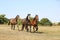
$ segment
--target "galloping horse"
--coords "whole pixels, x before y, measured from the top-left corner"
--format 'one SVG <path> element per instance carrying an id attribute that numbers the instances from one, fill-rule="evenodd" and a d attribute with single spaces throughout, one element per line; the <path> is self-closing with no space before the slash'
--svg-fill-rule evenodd
<path id="1" fill-rule="evenodd" d="M 23 30 L 25 26 L 26 31 L 28 31 L 28 29 L 29 31 L 28 26 L 30 26 L 30 31 L 31 33 L 31 29 L 32 25 L 33 27 L 34 32 L 38 30 L 38 15 L 36 15 L 33 20 L 30 20 L 30 22 L 26 24 L 27 21 L 24 19 L 22 21 L 22 29 L 20 30 Z"/>
<path id="2" fill-rule="evenodd" d="M 27 26 L 26 24 L 27 30 L 28 32 L 28 26 L 30 26 L 30 31 L 31 33 L 31 28 L 33 25 L 33 30 L 34 32 L 38 30 L 38 15 L 36 15 L 33 20 L 30 20 L 30 22 Z"/>
<path id="3" fill-rule="evenodd" d="M 33 20 L 30 20 L 30 33 L 31 31 L 31 27 L 33 26 L 34 33 L 36 31 L 38 31 L 38 16 L 37 14 Z"/>
<path id="4" fill-rule="evenodd" d="M 11 18 L 9 21 L 8 25 L 11 25 L 11 31 L 12 29 L 15 30 L 15 26 L 17 23 L 17 21 L 19 17 L 19 16 L 18 14 L 15 18 Z M 18 29 L 19 31 L 19 26 L 17 24 Z"/>

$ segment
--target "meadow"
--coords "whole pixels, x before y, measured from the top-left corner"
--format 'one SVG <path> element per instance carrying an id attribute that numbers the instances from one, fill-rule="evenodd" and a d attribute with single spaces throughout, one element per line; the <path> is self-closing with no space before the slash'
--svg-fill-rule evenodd
<path id="1" fill-rule="evenodd" d="M 32 32 L 26 32 L 25 30 L 23 31 L 18 31 L 17 28 L 17 26 L 15 30 L 11 30 L 11 27 L 8 25 L 0 25 L 0 40 L 60 40 L 60 26 L 39 26 L 38 32 L 36 32 L 34 33 L 32 29 Z M 21 30 L 21 25 L 20 28 Z"/>

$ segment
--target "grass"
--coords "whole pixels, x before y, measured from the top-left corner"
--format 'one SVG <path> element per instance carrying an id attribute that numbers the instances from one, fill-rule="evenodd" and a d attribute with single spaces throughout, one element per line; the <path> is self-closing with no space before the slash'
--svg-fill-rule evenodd
<path id="1" fill-rule="evenodd" d="M 6 25 L 0 25 L 0 40 L 60 40 L 60 26 L 54 26 L 50 27 L 46 26 L 48 27 L 44 26 L 39 26 L 39 28 L 38 32 L 33 33 L 35 32 L 32 32 L 31 33 L 29 32 L 24 31 L 26 30 L 22 31 L 18 31 L 16 26 L 16 30 L 12 30 L 11 31 L 10 26 Z M 20 28 L 21 30 L 21 25 Z M 32 29 L 32 31 L 33 31 L 33 30 Z"/>

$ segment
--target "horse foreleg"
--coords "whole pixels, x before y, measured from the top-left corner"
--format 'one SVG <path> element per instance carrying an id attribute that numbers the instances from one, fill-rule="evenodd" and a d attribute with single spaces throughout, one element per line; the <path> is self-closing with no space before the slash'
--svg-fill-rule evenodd
<path id="1" fill-rule="evenodd" d="M 15 30 L 15 26 L 14 24 L 13 30 Z"/>
<path id="2" fill-rule="evenodd" d="M 35 32 L 35 27 L 33 27 L 33 31 Z"/>

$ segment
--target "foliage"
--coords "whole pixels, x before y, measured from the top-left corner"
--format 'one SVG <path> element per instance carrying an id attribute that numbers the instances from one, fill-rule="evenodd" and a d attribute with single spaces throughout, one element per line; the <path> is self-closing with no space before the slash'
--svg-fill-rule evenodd
<path id="1" fill-rule="evenodd" d="M 58 22 L 58 25 L 60 25 L 60 22 Z"/>
<path id="2" fill-rule="evenodd" d="M 42 18 L 39 23 L 40 25 L 47 26 L 52 26 L 52 22 L 47 18 Z"/>
<path id="3" fill-rule="evenodd" d="M 31 17 L 30 16 L 30 20 L 33 20 L 35 18 Z"/>
<path id="4" fill-rule="evenodd" d="M 8 20 L 5 16 L 5 14 L 1 14 L 0 17 L 0 24 L 4 24 L 8 23 Z"/>
<path id="5" fill-rule="evenodd" d="M 22 25 L 22 20 L 20 18 L 19 23 L 19 25 Z"/>

